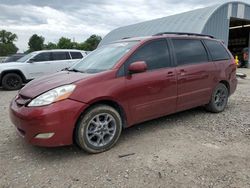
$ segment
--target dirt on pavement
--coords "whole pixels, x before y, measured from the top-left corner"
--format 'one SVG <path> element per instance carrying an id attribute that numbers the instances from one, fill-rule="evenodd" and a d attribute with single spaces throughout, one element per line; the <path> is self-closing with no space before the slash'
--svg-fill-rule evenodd
<path id="1" fill-rule="evenodd" d="M 207 112 L 201 107 L 140 124 L 124 130 L 121 137 L 115 147 L 106 152 L 93 155 L 87 154 L 74 146 L 51 148 L 45 148 L 32 146 L 26 143 L 18 135 L 8 116 L 8 105 L 17 92 L 0 90 L 0 187 L 193 187 L 250 187 L 250 69 L 242 69 L 238 71 L 248 73 L 248 78 L 239 80 L 237 91 L 231 96 L 227 107 L 224 112 L 217 114 Z M 120 158 L 119 155 L 131 154 L 135 154 Z"/>

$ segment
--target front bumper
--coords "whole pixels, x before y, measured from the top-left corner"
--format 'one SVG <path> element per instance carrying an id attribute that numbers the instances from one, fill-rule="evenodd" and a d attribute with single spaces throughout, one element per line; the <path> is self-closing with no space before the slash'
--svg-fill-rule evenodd
<path id="1" fill-rule="evenodd" d="M 12 122 L 16 127 L 19 134 L 28 142 L 34 145 L 50 147 L 66 145 L 71 145 L 73 142 L 73 134 L 76 123 L 80 115 L 88 106 L 87 104 L 72 100 L 68 99 L 62 101 L 54 103 L 50 105 L 41 107 L 32 107 L 20 106 L 13 100 L 10 106 L 10 118 Z M 54 133 L 51 137 L 47 138 L 41 138 L 37 136 L 45 133 Z"/>

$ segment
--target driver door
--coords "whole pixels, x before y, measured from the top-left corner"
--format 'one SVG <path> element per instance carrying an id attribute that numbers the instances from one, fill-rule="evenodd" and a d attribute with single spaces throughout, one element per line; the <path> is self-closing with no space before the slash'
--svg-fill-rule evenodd
<path id="1" fill-rule="evenodd" d="M 128 72 L 128 66 L 132 63 L 138 61 L 145 61 L 148 70 L 145 72 L 128 75 L 127 76 L 125 81 L 126 85 L 128 103 L 129 107 L 134 123 L 138 123 L 147 120 L 155 118 L 175 112 L 176 108 L 177 94 L 177 87 L 176 68 L 172 66 L 171 61 L 169 49 L 167 43 L 166 39 L 161 39 L 159 40 L 151 41 L 145 44 L 136 51 L 128 60 L 125 65 L 125 72 L 129 73 Z"/>
<path id="2" fill-rule="evenodd" d="M 42 52 L 36 55 L 32 58 L 31 58 L 29 62 L 28 69 L 29 78 L 34 79 L 54 72 L 53 69 L 51 56 L 51 52 Z"/>

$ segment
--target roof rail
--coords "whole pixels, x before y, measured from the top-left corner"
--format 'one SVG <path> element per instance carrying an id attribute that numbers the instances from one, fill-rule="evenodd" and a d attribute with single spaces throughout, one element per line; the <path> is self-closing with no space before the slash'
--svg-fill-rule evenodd
<path id="1" fill-rule="evenodd" d="M 196 33 L 192 33 L 178 32 L 162 32 L 160 33 L 155 34 L 152 36 L 158 36 L 166 34 L 170 34 L 181 35 L 196 36 L 207 37 L 212 38 L 216 38 L 214 36 L 210 35 L 200 34 Z"/>
<path id="2" fill-rule="evenodd" d="M 133 37 L 124 37 L 121 39 L 128 39 Z"/>

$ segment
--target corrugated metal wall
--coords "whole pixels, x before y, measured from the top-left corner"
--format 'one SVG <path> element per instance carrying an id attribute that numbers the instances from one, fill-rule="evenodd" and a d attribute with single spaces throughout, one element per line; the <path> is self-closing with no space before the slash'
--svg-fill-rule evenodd
<path id="1" fill-rule="evenodd" d="M 100 45 L 106 44 L 113 41 L 121 39 L 125 37 L 131 37 L 146 36 L 151 35 L 162 32 L 184 32 L 201 33 L 204 26 L 209 17 L 212 13 L 218 6 L 217 4 L 216 6 L 208 7 L 175 15 L 162 18 L 156 19 L 127 26 L 118 28 L 114 30 L 107 34 L 101 42 Z"/>
<path id="2" fill-rule="evenodd" d="M 250 5 L 246 5 L 245 10 L 245 17 L 244 15 L 245 18 L 250 20 Z"/>
<path id="3" fill-rule="evenodd" d="M 202 32 L 203 34 L 207 34 L 215 36 L 217 38 L 221 39 L 225 42 L 226 46 L 228 44 L 229 30 L 229 26 L 230 20 L 228 17 L 228 11 L 229 5 L 227 4 L 225 5 L 224 5 L 215 11 L 205 25 L 205 26 Z"/>
<path id="4" fill-rule="evenodd" d="M 139 23 L 123 27 L 118 28 L 112 31 L 105 36 L 99 45 L 100 46 L 111 42 L 117 40 L 119 40 L 125 37 L 131 37 L 146 36 L 155 34 L 161 32 L 185 32 L 200 33 L 212 35 L 217 38 L 222 39 L 228 45 L 229 30 L 230 18 L 232 17 L 250 20 L 250 5 L 240 2 L 228 2 L 223 4 L 204 8 L 175 15 L 157 19 Z"/>
<path id="5" fill-rule="evenodd" d="M 245 4 L 245 3 L 238 2 L 235 2 L 231 3 L 227 3 L 218 8 L 211 16 L 205 25 L 203 30 L 202 33 L 205 34 L 209 34 L 215 36 L 215 37 L 223 40 L 227 46 L 228 44 L 229 34 L 229 30 L 230 18 L 236 18 L 250 20 L 250 5 Z"/>

